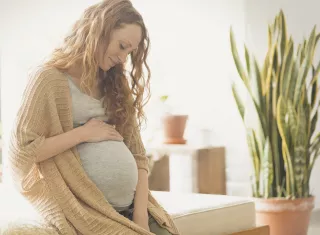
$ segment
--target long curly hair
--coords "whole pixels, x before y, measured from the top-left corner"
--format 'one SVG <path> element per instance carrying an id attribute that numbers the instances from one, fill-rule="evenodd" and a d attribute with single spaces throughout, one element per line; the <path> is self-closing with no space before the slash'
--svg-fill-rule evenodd
<path id="1" fill-rule="evenodd" d="M 54 50 L 46 65 L 51 66 L 63 71 L 67 71 L 71 67 L 79 63 L 83 70 L 80 80 L 80 88 L 87 93 L 91 93 L 91 88 L 98 83 L 99 87 L 102 92 L 106 94 L 104 99 L 105 111 L 109 119 L 109 123 L 115 125 L 119 128 L 135 123 L 140 129 L 142 122 L 146 120 L 143 108 L 150 98 L 150 70 L 146 61 L 149 50 L 150 40 L 142 17 L 129 0 L 105 0 L 97 4 L 93 5 L 86 9 L 81 17 L 74 25 L 69 35 L 65 38 L 62 46 Z M 136 24 L 140 26 L 142 30 L 142 39 L 135 51 L 130 54 L 129 58 L 131 62 L 130 68 L 127 72 L 124 64 L 118 64 L 106 72 L 99 68 L 97 59 L 95 57 L 99 43 L 106 42 L 109 44 L 112 30 L 121 28 L 123 24 Z M 135 120 L 138 120 L 137 124 Z"/>

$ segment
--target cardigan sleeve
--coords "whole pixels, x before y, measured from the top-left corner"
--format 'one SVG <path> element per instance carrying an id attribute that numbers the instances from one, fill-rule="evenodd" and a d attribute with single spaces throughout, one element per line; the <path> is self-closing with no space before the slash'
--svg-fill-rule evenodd
<path id="1" fill-rule="evenodd" d="M 50 75 L 48 72 L 38 71 L 30 77 L 22 97 L 22 101 L 18 111 L 11 135 L 9 146 L 9 159 L 11 174 L 16 185 L 23 191 L 28 191 L 41 177 L 38 169 L 37 156 L 39 147 L 44 143 L 45 137 L 48 131 L 49 119 L 47 116 L 51 114 L 49 110 L 50 102 L 48 98 L 52 96 L 50 87 L 51 85 Z"/>

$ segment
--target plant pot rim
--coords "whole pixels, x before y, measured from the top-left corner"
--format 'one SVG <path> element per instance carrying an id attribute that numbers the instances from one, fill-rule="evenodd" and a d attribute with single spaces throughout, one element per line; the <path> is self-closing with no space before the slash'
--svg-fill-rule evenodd
<path id="1" fill-rule="evenodd" d="M 271 213 L 295 211 L 295 212 L 300 211 L 312 211 L 315 205 L 315 199 L 314 195 L 309 197 L 299 198 L 295 199 L 277 198 L 271 198 L 267 199 L 257 198 L 254 200 L 255 204 L 255 208 L 257 212 L 271 212 Z"/>
<path id="2" fill-rule="evenodd" d="M 266 202 L 264 203 L 273 202 L 277 202 L 281 203 L 286 202 L 291 202 L 308 201 L 313 201 L 315 200 L 315 196 L 311 195 L 312 196 L 299 198 L 292 199 L 288 199 L 283 197 L 279 197 L 261 198 L 254 197 L 253 200 L 257 202 Z"/>

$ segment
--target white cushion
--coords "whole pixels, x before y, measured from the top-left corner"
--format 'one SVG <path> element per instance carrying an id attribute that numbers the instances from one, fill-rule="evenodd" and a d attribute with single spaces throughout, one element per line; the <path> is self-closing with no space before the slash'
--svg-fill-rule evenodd
<path id="1" fill-rule="evenodd" d="M 220 195 L 196 194 L 190 194 L 170 192 L 171 193 L 163 192 L 153 192 L 153 194 L 156 198 L 168 212 L 168 213 L 172 215 L 177 226 L 183 235 L 194 235 L 198 234 L 205 235 L 219 235 L 228 234 L 245 230 L 252 228 L 256 226 L 255 217 L 255 206 L 253 201 L 248 199 L 230 196 Z"/>
<path id="2" fill-rule="evenodd" d="M 36 235 L 34 234 L 42 235 L 59 235 L 54 228 L 46 225 L 44 221 L 34 209 L 21 195 L 16 192 L 13 188 L 6 185 L 0 184 L 0 235 Z"/>
<path id="3" fill-rule="evenodd" d="M 199 234 L 204 235 L 217 235 L 228 234 L 239 231 L 249 229 L 255 226 L 255 220 L 254 203 L 246 199 L 228 196 L 199 194 L 190 194 L 171 192 L 163 192 L 153 191 L 152 193 L 159 202 L 172 216 L 177 226 L 183 235 L 195 235 Z M 36 211 L 25 200 L 22 196 L 17 193 L 11 188 L 0 184 L 0 232 L 6 230 L 12 231 L 6 234 L 21 234 L 28 235 L 34 234 L 49 235 L 58 234 L 50 227 L 44 227 L 42 220 Z M 19 230 L 19 233 L 13 231 L 16 229 Z"/>

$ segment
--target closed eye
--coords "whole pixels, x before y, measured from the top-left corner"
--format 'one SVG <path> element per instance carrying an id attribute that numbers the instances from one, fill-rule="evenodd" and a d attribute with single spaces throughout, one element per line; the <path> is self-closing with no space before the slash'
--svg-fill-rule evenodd
<path id="1" fill-rule="evenodd" d="M 125 48 L 120 42 L 120 48 L 121 50 L 125 50 Z"/>

